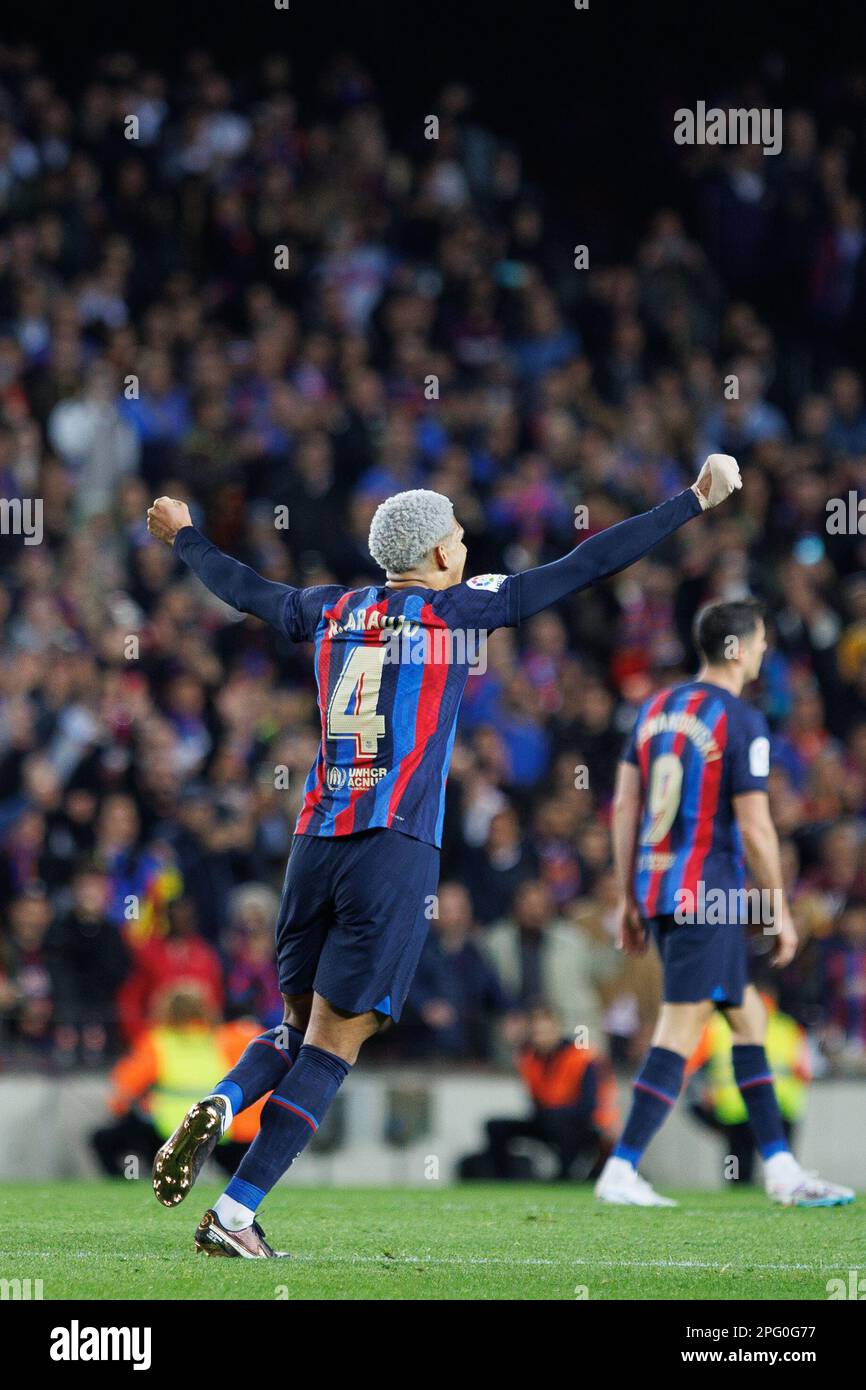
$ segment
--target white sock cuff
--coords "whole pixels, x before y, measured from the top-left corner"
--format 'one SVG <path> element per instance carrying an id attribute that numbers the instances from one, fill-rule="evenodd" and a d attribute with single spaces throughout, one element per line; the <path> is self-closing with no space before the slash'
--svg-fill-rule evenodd
<path id="1" fill-rule="evenodd" d="M 216 1092 L 204 1098 L 205 1101 L 219 1097 L 224 1102 L 225 1108 L 225 1119 L 223 1123 L 221 1133 L 224 1135 L 230 1127 L 233 1121 L 234 1113 L 230 1099 L 223 1092 Z"/>
<path id="2" fill-rule="evenodd" d="M 255 1212 L 224 1193 L 220 1197 L 214 1206 L 214 1210 L 220 1222 L 227 1230 L 238 1231 L 250 1226 L 255 1218 Z"/>

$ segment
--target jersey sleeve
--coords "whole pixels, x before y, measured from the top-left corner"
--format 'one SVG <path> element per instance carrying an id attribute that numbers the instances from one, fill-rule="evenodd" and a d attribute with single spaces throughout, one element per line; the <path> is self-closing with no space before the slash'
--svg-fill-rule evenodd
<path id="1" fill-rule="evenodd" d="M 345 591 L 341 586 L 317 586 L 305 589 L 288 588 L 284 601 L 281 626 L 291 641 L 298 643 L 313 641 L 324 610 L 335 604 Z"/>
<path id="2" fill-rule="evenodd" d="M 517 578 L 516 622 L 530 618 L 568 595 L 577 593 L 596 582 L 619 572 L 639 560 L 690 520 L 702 514 L 701 504 L 690 487 L 647 512 L 631 517 L 588 538 L 566 555 L 551 563 L 522 572 Z"/>
<path id="3" fill-rule="evenodd" d="M 769 730 L 765 719 L 759 712 L 743 707 L 729 718 L 730 731 L 728 744 L 731 794 L 735 796 L 751 792 L 766 792 L 770 767 L 770 743 Z"/>
<path id="4" fill-rule="evenodd" d="M 445 590 L 435 596 L 431 605 L 436 613 L 452 628 L 471 628 L 489 632 L 501 627 L 516 626 L 518 621 L 518 577 L 498 574 L 484 574 Z"/>
<path id="5" fill-rule="evenodd" d="M 175 553 L 214 595 L 240 612 L 253 615 L 285 634 L 294 642 L 312 641 L 323 609 L 328 603 L 336 602 L 345 590 L 338 586 L 323 586 L 306 589 L 300 589 L 265 579 L 254 570 L 222 552 L 193 526 L 180 529 L 175 540 Z"/>
<path id="6" fill-rule="evenodd" d="M 637 767 L 639 763 L 637 748 L 637 738 L 640 725 L 644 714 L 645 706 L 641 706 L 638 710 L 637 714 L 620 756 L 620 761 L 625 762 Z"/>

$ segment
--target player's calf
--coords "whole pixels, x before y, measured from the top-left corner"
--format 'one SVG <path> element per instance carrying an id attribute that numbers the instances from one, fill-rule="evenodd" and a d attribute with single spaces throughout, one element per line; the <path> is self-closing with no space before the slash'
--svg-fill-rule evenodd
<path id="1" fill-rule="evenodd" d="M 235 1066 L 216 1086 L 213 1093 L 194 1105 L 170 1138 L 158 1151 L 153 1166 L 153 1190 L 158 1200 L 165 1206 L 175 1206 L 184 1200 L 220 1139 L 230 1127 L 235 1115 L 277 1087 L 293 1064 L 303 1042 L 303 1035 L 287 1022 L 252 1040 Z"/>

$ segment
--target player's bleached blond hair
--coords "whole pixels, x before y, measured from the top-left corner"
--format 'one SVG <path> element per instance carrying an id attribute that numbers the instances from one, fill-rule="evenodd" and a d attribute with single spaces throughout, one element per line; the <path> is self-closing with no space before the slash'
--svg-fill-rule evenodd
<path id="1" fill-rule="evenodd" d="M 371 556 L 386 573 L 397 575 L 407 572 L 417 566 L 431 550 L 452 532 L 455 520 L 452 501 L 443 495 L 429 490 L 413 489 L 396 494 L 381 503 L 374 514 L 370 528 L 368 543 Z"/>

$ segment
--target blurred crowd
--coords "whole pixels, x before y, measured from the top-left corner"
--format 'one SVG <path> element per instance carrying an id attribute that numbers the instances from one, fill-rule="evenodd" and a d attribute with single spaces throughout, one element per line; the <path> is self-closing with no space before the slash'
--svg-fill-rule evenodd
<path id="1" fill-rule="evenodd" d="M 207 535 L 274 581 L 362 584 L 377 576 L 365 544 L 373 509 L 389 493 L 420 484 L 449 494 L 467 534 L 470 573 L 512 572 L 560 555 L 585 536 L 687 487 L 709 450 L 736 454 L 747 482 L 737 498 L 616 579 L 489 641 L 486 669 L 469 680 L 449 779 L 439 908 L 403 1026 L 374 1044 L 370 1057 L 497 1063 L 540 1002 L 620 1063 L 643 1049 L 657 1002 L 656 964 L 620 957 L 608 825 L 615 764 L 639 702 L 654 688 L 692 674 L 691 619 L 704 600 L 756 593 L 768 603 L 772 643 L 757 698 L 773 728 L 772 801 L 803 950 L 779 982 L 782 1008 L 805 1026 L 825 1069 L 866 1070 L 866 563 L 866 407 L 863 395 L 865 81 L 838 82 L 824 109 L 786 109 L 783 151 L 676 146 L 665 127 L 676 198 L 635 231 L 634 254 L 623 264 L 594 244 L 576 269 L 574 226 L 528 177 L 518 148 L 489 132 L 465 85 L 447 85 L 432 104 L 439 128 L 391 129 L 386 95 L 357 61 L 341 56 L 323 70 L 314 102 L 298 103 L 289 61 L 277 53 L 238 76 L 196 52 L 172 82 L 122 53 L 104 55 L 67 87 L 28 46 L 0 48 L 0 499 L 41 499 L 41 537 L 0 535 L 0 1045 L 4 1065 L 96 1066 L 141 1035 L 168 990 L 194 980 L 214 1018 L 280 1020 L 271 933 L 293 822 L 319 737 L 310 656 L 217 602 L 145 530 L 145 508 L 158 493 L 186 498 Z M 846 523 L 827 527 L 829 498 L 844 500 Z"/>

